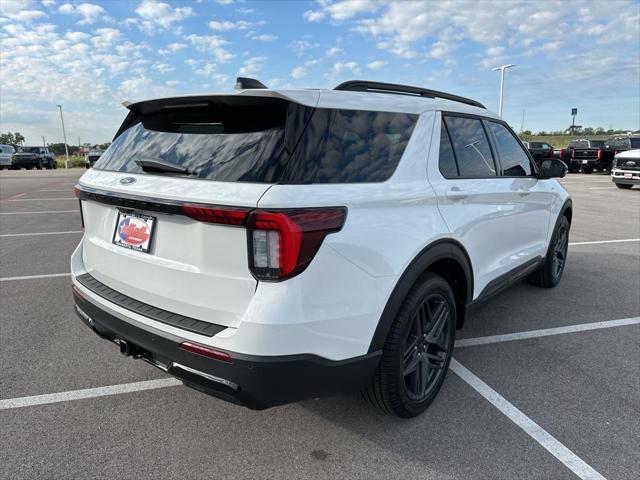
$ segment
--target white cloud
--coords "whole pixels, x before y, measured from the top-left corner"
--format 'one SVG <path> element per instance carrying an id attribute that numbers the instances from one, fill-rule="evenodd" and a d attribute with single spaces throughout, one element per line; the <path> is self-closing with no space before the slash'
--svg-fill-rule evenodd
<path id="1" fill-rule="evenodd" d="M 116 29 L 110 28 L 100 28 L 95 30 L 95 35 L 91 39 L 92 45 L 97 49 L 103 49 L 111 47 L 114 43 L 120 39 L 122 35 L 120 31 Z"/>
<path id="2" fill-rule="evenodd" d="M 360 69 L 358 63 L 351 61 L 352 62 L 338 63 L 333 64 L 333 72 L 338 75 L 346 72 L 350 72 L 356 74 L 360 74 Z"/>
<path id="3" fill-rule="evenodd" d="M 317 43 L 313 43 L 307 40 L 298 40 L 291 42 L 287 47 L 292 50 L 296 56 L 303 56 L 307 50 L 310 50 L 321 46 Z"/>
<path id="4" fill-rule="evenodd" d="M 251 8 L 239 8 L 235 9 L 236 13 L 242 14 L 247 15 L 245 14 L 250 14 L 255 12 L 255 10 Z"/>
<path id="5" fill-rule="evenodd" d="M 78 23 L 82 25 L 89 25 L 94 23 L 100 19 L 105 13 L 105 9 L 99 5 L 88 3 L 82 3 L 78 5 L 67 3 L 65 3 L 58 8 L 58 13 L 66 15 L 76 15 L 82 17 Z"/>
<path id="6" fill-rule="evenodd" d="M 32 8 L 33 6 L 33 0 L 2 0 L 0 3 L 0 14 L 7 19 L 8 19 L 18 22 L 29 23 L 35 19 L 48 16 L 44 12 Z"/>
<path id="7" fill-rule="evenodd" d="M 309 10 L 304 12 L 303 17 L 306 21 L 311 22 L 318 22 L 324 19 L 326 16 L 325 12 L 321 11 L 313 11 Z"/>
<path id="8" fill-rule="evenodd" d="M 379 70 L 383 68 L 386 64 L 386 62 L 385 61 L 377 60 L 378 61 L 373 61 L 371 62 L 366 65 L 367 67 L 368 68 L 372 70 Z"/>
<path id="9" fill-rule="evenodd" d="M 343 49 L 338 47 L 334 47 L 327 49 L 325 53 L 327 57 L 333 57 L 338 55 L 342 53 L 343 51 Z"/>
<path id="10" fill-rule="evenodd" d="M 236 22 L 226 21 L 210 21 L 208 24 L 208 28 L 216 31 L 239 30 L 245 30 L 251 27 L 251 23 L 249 22 L 240 20 Z"/>
<path id="11" fill-rule="evenodd" d="M 198 51 L 212 54 L 219 62 L 223 63 L 228 61 L 235 56 L 223 48 L 223 46 L 229 43 L 221 37 L 216 35 L 201 35 L 191 34 L 184 37 L 188 40 L 195 46 Z"/>
<path id="12" fill-rule="evenodd" d="M 277 40 L 279 38 L 275 35 L 271 34 L 255 34 L 250 36 L 251 39 L 266 42 L 273 42 Z"/>
<path id="13" fill-rule="evenodd" d="M 141 28 L 145 33 L 152 34 L 159 30 L 168 30 L 170 27 L 175 28 L 175 24 L 180 22 L 186 18 L 191 17 L 194 13 L 192 8 L 188 6 L 184 7 L 172 8 L 169 4 L 159 2 L 155 0 L 143 0 L 143 2 L 137 7 L 135 11 L 142 19 Z"/>
<path id="14" fill-rule="evenodd" d="M 301 78 L 307 74 L 305 73 L 307 73 L 305 68 L 301 66 L 297 66 L 291 70 L 290 74 L 294 79 L 298 79 Z"/>
<path id="15" fill-rule="evenodd" d="M 187 47 L 187 45 L 182 43 L 171 43 L 167 45 L 165 49 L 164 49 L 157 50 L 159 54 L 164 56 L 172 54 L 177 52 Z"/>
<path id="16" fill-rule="evenodd" d="M 244 64 L 239 70 L 239 75 L 252 75 L 262 70 L 267 60 L 267 58 L 263 56 L 259 56 L 257 57 L 251 57 L 245 60 Z"/>
<path id="17" fill-rule="evenodd" d="M 163 75 L 170 72 L 174 71 L 174 67 L 166 63 L 154 63 L 151 68 Z"/>

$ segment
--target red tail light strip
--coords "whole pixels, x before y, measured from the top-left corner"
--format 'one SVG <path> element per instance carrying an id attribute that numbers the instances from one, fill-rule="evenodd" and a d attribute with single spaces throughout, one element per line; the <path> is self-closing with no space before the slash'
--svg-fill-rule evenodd
<path id="1" fill-rule="evenodd" d="M 186 351 L 193 353 L 222 361 L 229 363 L 232 363 L 232 357 L 228 353 L 216 350 L 205 346 L 190 342 L 183 342 L 179 344 L 179 348 Z"/>

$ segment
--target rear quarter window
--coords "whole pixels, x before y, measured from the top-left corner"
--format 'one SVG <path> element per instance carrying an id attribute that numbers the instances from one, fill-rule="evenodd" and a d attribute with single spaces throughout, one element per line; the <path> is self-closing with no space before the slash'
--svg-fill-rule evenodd
<path id="1" fill-rule="evenodd" d="M 408 143 L 417 120 L 417 115 L 402 113 L 334 109 L 317 109 L 303 134 L 288 168 L 282 179 L 282 183 L 296 184 L 317 183 L 364 183 L 385 181 L 393 174 Z"/>

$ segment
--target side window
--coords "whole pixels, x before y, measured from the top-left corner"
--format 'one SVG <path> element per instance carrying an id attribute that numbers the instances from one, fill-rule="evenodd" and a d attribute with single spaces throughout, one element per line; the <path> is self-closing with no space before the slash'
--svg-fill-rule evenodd
<path id="1" fill-rule="evenodd" d="M 439 169 L 442 175 L 446 178 L 454 178 L 459 176 L 452 145 L 443 119 L 441 121 L 440 151 L 439 154 Z"/>
<path id="2" fill-rule="evenodd" d="M 531 165 L 528 157 L 513 135 L 504 125 L 494 122 L 489 122 L 490 127 L 494 135 L 496 142 L 496 146 L 499 153 L 502 164 L 504 176 L 530 176 L 532 172 Z"/>
<path id="3" fill-rule="evenodd" d="M 496 176 L 496 172 L 495 165 L 489 144 L 484 129 L 480 120 L 471 118 L 450 116 L 445 116 L 444 120 L 451 138 L 459 172 L 461 177 L 489 177 Z"/>

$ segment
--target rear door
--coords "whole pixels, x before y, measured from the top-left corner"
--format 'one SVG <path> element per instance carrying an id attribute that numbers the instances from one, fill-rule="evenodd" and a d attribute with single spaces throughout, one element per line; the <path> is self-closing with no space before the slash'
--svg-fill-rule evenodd
<path id="1" fill-rule="evenodd" d="M 437 194 L 438 207 L 454 238 L 465 247 L 472 263 L 476 281 L 474 285 L 474 299 L 494 279 L 527 262 L 538 256 L 543 248 L 543 238 L 547 233 L 548 217 L 541 212 L 541 206 L 537 206 L 534 211 L 529 211 L 528 199 L 537 180 L 525 175 L 532 172 L 521 165 L 512 165 L 509 171 L 513 176 L 503 176 L 497 154 L 490 144 L 490 125 L 475 117 L 444 113 L 440 122 L 440 137 L 438 162 L 431 162 L 429 169 L 429 180 Z"/>
<path id="2" fill-rule="evenodd" d="M 144 111 L 127 126 L 94 166 L 81 178 L 79 186 L 85 227 L 82 255 L 85 270 L 102 283 L 120 293 L 147 304 L 181 315 L 225 326 L 237 326 L 253 297 L 257 283 L 249 270 L 246 232 L 242 218 L 251 209 L 256 207 L 260 198 L 277 179 L 289 156 L 285 132 L 288 120 L 295 121 L 295 107 L 288 102 L 258 97 L 243 100 L 224 97 L 194 104 L 166 109 L 160 107 Z M 187 171 L 180 174 L 140 167 L 140 160 L 166 162 Z"/>

